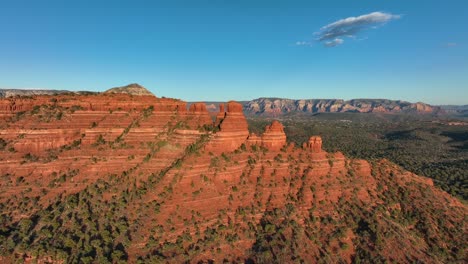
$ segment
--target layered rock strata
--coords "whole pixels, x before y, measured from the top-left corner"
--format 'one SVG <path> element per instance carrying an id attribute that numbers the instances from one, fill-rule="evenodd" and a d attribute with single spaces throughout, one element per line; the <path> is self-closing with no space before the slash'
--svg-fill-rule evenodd
<path id="1" fill-rule="evenodd" d="M 227 110 L 225 114 L 224 118 L 219 121 L 219 131 L 215 133 L 212 140 L 207 144 L 205 148 L 206 150 L 214 153 L 229 152 L 233 151 L 237 149 L 243 144 L 244 144 L 249 134 L 247 122 L 243 113 L 241 104 L 233 101 L 227 102 Z M 222 114 L 220 111 L 219 118 Z M 221 106 L 219 110 L 223 110 Z"/>
<path id="2" fill-rule="evenodd" d="M 314 135 L 300 149 L 292 144 L 287 146 L 283 126 L 277 121 L 266 127 L 264 135 L 249 134 L 241 105 L 231 101 L 219 112 L 219 131 L 198 129 L 211 124 L 203 104 L 194 104 L 188 111 L 183 108 L 185 102 L 152 99 L 150 104 L 140 104 L 130 95 L 113 94 L 96 97 L 103 99 L 100 104 L 95 97 L 52 97 L 18 116 L 10 107 L 0 121 L 0 202 L 5 210 L 2 224 L 13 230 L 18 226 L 37 240 L 25 241 L 48 256 L 59 257 L 50 248 L 62 246 L 48 229 L 67 231 L 74 224 L 87 222 L 72 230 L 82 243 L 86 243 L 90 226 L 116 213 L 119 222 L 108 226 L 115 233 L 121 233 L 111 248 L 123 248 L 128 256 L 127 262 L 165 262 L 159 259 L 152 261 L 143 258 L 147 255 L 164 257 L 175 263 L 206 261 L 213 259 L 243 260 L 260 239 L 255 235 L 267 228 L 265 219 L 272 212 L 278 212 L 279 220 L 305 231 L 300 242 L 305 244 L 304 262 L 323 259 L 321 244 L 329 246 L 340 262 L 351 263 L 360 243 L 353 242 L 353 238 L 360 236 L 362 222 L 350 225 L 338 232 L 352 212 L 360 222 L 365 214 L 375 215 L 377 223 L 395 220 L 383 217 L 387 214 L 397 217 L 401 209 L 415 204 L 438 206 L 437 212 L 447 214 L 455 212 L 450 224 L 463 223 L 466 207 L 440 190 L 433 188 L 430 180 L 412 174 L 387 161 L 382 161 L 371 166 L 367 161 L 348 159 L 341 153 L 328 153 L 322 149 L 322 139 Z M 392 236 L 382 236 L 391 243 L 407 242 L 404 247 L 395 247 L 398 252 L 396 262 L 405 262 L 409 251 L 411 259 L 425 258 L 430 263 L 430 255 L 416 250 L 407 251 L 407 247 L 415 247 L 413 232 L 408 232 L 410 240 L 400 235 L 406 230 L 396 222 L 389 225 Z M 97 111 L 89 107 L 73 111 L 63 105 L 54 105 L 63 99 L 96 105 Z M 16 247 L 11 259 L 31 253 L 29 247 Z M 178 246 L 194 250 L 194 255 L 180 256 Z M 63 214 L 51 226 L 49 216 L 62 210 Z M 121 104 L 106 104 L 108 97 L 121 100 Z M 139 107 L 116 108 L 125 104 L 125 99 Z M 5 241 L 14 241 L 19 232 L 14 231 Z M 400 205 L 404 200 L 392 195 L 405 195 L 410 202 Z M 90 213 L 105 216 L 100 219 L 90 219 Z M 107 225 L 97 225 L 106 235 Z M 384 199 L 393 188 L 391 199 Z M 430 197 L 442 197 L 438 200 L 428 200 Z M 73 244 L 70 252 L 78 252 Z M 281 231 L 270 225 L 269 230 Z M 78 197 L 76 204 L 70 198 Z M 57 111 L 63 111 L 59 119 Z"/>
<path id="3" fill-rule="evenodd" d="M 309 140 L 307 146 L 307 148 L 311 150 L 314 153 L 318 153 L 322 152 L 322 140 L 320 136 L 311 136 Z"/>
<path id="4" fill-rule="evenodd" d="M 270 150 L 275 151 L 279 151 L 286 143 L 286 134 L 284 133 L 284 129 L 283 125 L 279 122 L 275 120 L 276 121 L 273 121 L 271 125 L 266 126 L 265 131 L 262 135 L 261 140 L 261 142 L 262 146 Z"/>
<path id="5" fill-rule="evenodd" d="M 354 112 L 369 113 L 373 112 L 382 113 L 409 113 L 430 114 L 443 113 L 443 111 L 440 107 L 434 106 L 419 102 L 417 103 L 413 103 L 397 100 L 398 101 L 382 99 L 355 99 L 347 101 L 340 99 L 305 99 L 297 100 L 277 98 L 259 98 L 248 102 L 244 105 L 246 113 L 251 114 L 257 114 L 277 116 L 283 113 L 298 112 L 313 113 L 336 112 Z"/>

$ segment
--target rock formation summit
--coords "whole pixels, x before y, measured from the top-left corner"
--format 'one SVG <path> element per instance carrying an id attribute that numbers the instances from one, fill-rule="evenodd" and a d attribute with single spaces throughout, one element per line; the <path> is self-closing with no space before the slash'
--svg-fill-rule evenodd
<path id="1" fill-rule="evenodd" d="M 145 95 L 153 95 L 154 97 L 154 94 L 144 87 L 136 83 L 133 83 L 128 85 L 120 87 L 115 87 L 107 90 L 103 93 L 121 93 L 135 95 L 140 95 L 138 96 Z"/>
<path id="2" fill-rule="evenodd" d="M 319 136 L 311 136 L 307 144 L 305 143 L 304 143 L 306 148 L 310 149 L 311 151 L 315 153 L 319 153 L 323 151 L 322 148 L 322 138 Z"/>
<path id="3" fill-rule="evenodd" d="M 220 111 L 217 117 L 217 128 L 219 131 L 215 133 L 212 140 L 206 145 L 205 149 L 214 153 L 229 152 L 233 151 L 239 148 L 246 140 L 249 134 L 247 122 L 244 115 L 242 111 L 242 106 L 239 102 L 231 101 L 227 103 L 227 108 L 225 113 L 224 110 L 224 105 L 220 105 Z"/>
<path id="4" fill-rule="evenodd" d="M 286 143 L 286 135 L 284 131 L 284 128 L 282 124 L 276 120 L 274 120 L 271 124 L 271 125 L 266 126 L 265 131 L 261 138 L 262 142 L 260 144 L 268 149 L 275 151 L 279 151 Z"/>

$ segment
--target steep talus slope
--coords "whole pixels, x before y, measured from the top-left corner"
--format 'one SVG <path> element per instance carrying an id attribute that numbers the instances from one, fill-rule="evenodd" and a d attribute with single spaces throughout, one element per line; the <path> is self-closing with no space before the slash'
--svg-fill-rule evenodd
<path id="1" fill-rule="evenodd" d="M 192 104 L 188 110 L 185 102 L 171 99 L 123 94 L 101 94 L 97 95 L 76 95 L 46 96 L 0 101 L 0 202 L 0 261 L 7 263 L 17 260 L 100 263 L 132 262 L 145 263 L 223 262 L 273 263 L 310 262 L 337 263 L 359 261 L 378 263 L 389 261 L 401 263 L 415 262 L 434 263 L 461 261 L 466 258 L 466 206 L 435 187 L 430 179 L 417 176 L 385 160 L 372 162 L 349 159 L 339 152 L 328 153 L 322 149 L 322 138 L 314 136 L 300 147 L 287 143 L 282 124 L 276 121 L 266 127 L 262 135 L 249 134 L 241 104 L 231 102 L 221 106 L 214 122 L 203 103 Z"/>

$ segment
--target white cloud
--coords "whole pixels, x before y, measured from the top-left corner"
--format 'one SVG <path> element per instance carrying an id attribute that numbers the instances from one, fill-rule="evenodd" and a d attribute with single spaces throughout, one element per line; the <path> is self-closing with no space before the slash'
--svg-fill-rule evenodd
<path id="1" fill-rule="evenodd" d="M 402 16 L 388 13 L 378 12 L 374 12 L 356 17 L 350 17 L 336 21 L 327 25 L 323 26 L 319 31 L 314 34 L 318 36 L 317 40 L 325 44 L 325 46 L 332 47 L 340 45 L 344 42 L 343 38 L 348 37 L 355 38 L 357 34 L 364 30 L 378 28 L 378 26 L 388 22 L 392 20 L 398 19 Z"/>
<path id="2" fill-rule="evenodd" d="M 344 43 L 344 40 L 339 38 L 335 38 L 335 39 L 331 41 L 326 41 L 325 44 L 324 42 L 325 46 L 330 47 L 334 47 L 340 45 Z"/>
<path id="3" fill-rule="evenodd" d="M 294 44 L 297 46 L 310 46 L 313 44 L 310 42 L 302 41 L 298 41 Z"/>
<path id="4" fill-rule="evenodd" d="M 454 47 L 458 45 L 458 43 L 452 42 L 448 42 L 450 43 L 446 43 L 445 46 L 448 47 Z"/>
<path id="5" fill-rule="evenodd" d="M 363 15 L 356 17 L 350 17 L 336 21 L 321 28 L 321 30 L 325 30 L 333 28 L 352 26 L 362 25 L 369 24 L 384 23 L 389 21 L 393 19 L 397 19 L 401 17 L 400 15 L 394 15 L 387 13 L 378 12 L 374 12 L 369 14 Z"/>

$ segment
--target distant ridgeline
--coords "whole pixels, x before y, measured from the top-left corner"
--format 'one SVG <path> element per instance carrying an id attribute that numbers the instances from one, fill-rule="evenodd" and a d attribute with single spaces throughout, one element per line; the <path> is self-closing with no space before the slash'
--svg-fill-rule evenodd
<path id="1" fill-rule="evenodd" d="M 244 110 L 247 114 L 266 115 L 276 115 L 288 113 L 301 112 L 305 113 L 348 112 L 373 113 L 406 113 L 429 114 L 437 114 L 444 112 L 439 106 L 433 106 L 423 103 L 411 103 L 398 100 L 398 101 L 383 99 L 355 99 L 347 101 L 339 99 L 305 99 L 297 100 L 277 98 L 261 98 L 250 101 L 244 103 Z"/>
<path id="2" fill-rule="evenodd" d="M 301 99 L 297 100 L 281 98 L 259 98 L 249 101 L 241 102 L 245 113 L 251 115 L 256 115 L 275 116 L 288 113 L 322 113 L 347 112 L 370 113 L 404 113 L 427 114 L 442 114 L 446 113 L 458 114 L 462 114 L 466 113 L 467 106 L 433 106 L 421 102 L 413 103 L 399 100 L 377 99 L 355 99 L 346 101 L 341 99 Z M 34 89 L 0 89 L 0 98 L 20 96 L 45 95 L 70 94 L 94 94 L 97 92 L 82 91 L 78 91 Z M 153 95 L 150 91 L 136 83 L 109 89 L 103 93 L 123 93 L 135 95 Z M 216 110 L 220 102 L 214 102 L 207 105 L 207 110 L 211 112 Z"/>
<path id="3" fill-rule="evenodd" d="M 60 94 L 75 93 L 70 91 L 64 90 L 56 90 L 36 89 L 0 89 L 0 98 L 16 97 L 20 96 L 24 96 L 45 95 L 56 95 Z"/>
<path id="4" fill-rule="evenodd" d="M 444 105 L 440 107 L 445 111 L 445 112 L 455 114 L 461 115 L 465 117 L 468 117 L 468 105 Z"/>
<path id="5" fill-rule="evenodd" d="M 25 96 L 46 95 L 74 94 L 98 94 L 98 92 L 84 91 L 76 91 L 60 90 L 38 89 L 0 89 L 0 98 L 17 97 Z M 122 93 L 134 95 L 154 95 L 144 87 L 136 83 L 135 83 L 120 87 L 115 87 L 107 90 L 103 93 Z"/>

